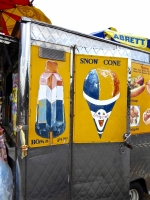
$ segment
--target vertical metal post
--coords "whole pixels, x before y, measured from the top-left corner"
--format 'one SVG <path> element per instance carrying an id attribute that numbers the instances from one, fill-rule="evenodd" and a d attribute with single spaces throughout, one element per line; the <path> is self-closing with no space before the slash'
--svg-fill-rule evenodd
<path id="1" fill-rule="evenodd" d="M 73 141 L 73 127 L 74 111 L 74 64 L 75 58 L 74 60 L 75 50 L 75 46 L 73 47 L 71 47 L 71 51 L 70 68 L 70 139 L 69 148 L 70 146 L 69 151 L 69 200 L 73 199 L 72 198 L 72 161 L 73 145 L 72 147 Z"/>
<path id="2" fill-rule="evenodd" d="M 21 23 L 21 34 L 19 50 L 19 60 L 18 71 L 19 75 L 18 94 L 18 102 L 17 121 L 17 125 L 21 125 L 23 128 L 28 126 L 28 117 L 29 97 L 28 99 L 29 93 L 29 79 L 30 59 L 30 44 L 31 46 L 30 37 L 30 30 L 31 22 L 22 23 L 24 22 Z M 26 191 L 26 158 L 22 159 L 21 157 L 22 151 L 21 153 L 20 135 L 18 131 L 17 136 L 17 141 L 16 148 L 17 146 L 16 174 L 16 195 L 17 199 L 15 200 L 25 200 L 26 198 L 25 189 Z M 27 139 L 27 130 L 24 130 L 26 137 L 26 141 Z"/>

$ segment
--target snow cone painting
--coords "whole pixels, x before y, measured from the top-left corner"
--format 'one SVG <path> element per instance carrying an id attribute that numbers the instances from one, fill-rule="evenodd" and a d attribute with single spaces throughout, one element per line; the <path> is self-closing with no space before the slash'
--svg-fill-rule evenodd
<path id="1" fill-rule="evenodd" d="M 120 82 L 116 74 L 116 73 L 111 70 L 101 69 L 102 68 L 98 68 L 96 69 L 92 69 L 87 75 L 84 81 L 83 90 L 83 95 L 87 102 L 93 119 L 99 136 L 101 138 L 107 124 L 107 122 L 111 114 L 113 108 L 116 102 L 120 95 L 119 86 Z"/>

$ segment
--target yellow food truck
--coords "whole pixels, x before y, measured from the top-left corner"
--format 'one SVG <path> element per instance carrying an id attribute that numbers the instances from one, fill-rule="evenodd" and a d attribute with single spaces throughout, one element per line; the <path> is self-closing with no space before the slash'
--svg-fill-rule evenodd
<path id="1" fill-rule="evenodd" d="M 149 121 L 150 111 L 149 99 L 150 63 L 150 55 L 147 51 L 132 47 L 92 35 L 83 34 L 23 17 L 11 37 L 0 33 L 0 46 L 1 102 L 1 126 L 4 130 L 5 142 L 6 146 L 8 163 L 11 169 L 13 177 L 13 200 L 88 200 L 93 199 L 126 200 L 142 200 L 144 193 L 150 194 L 149 149 L 150 125 Z"/>

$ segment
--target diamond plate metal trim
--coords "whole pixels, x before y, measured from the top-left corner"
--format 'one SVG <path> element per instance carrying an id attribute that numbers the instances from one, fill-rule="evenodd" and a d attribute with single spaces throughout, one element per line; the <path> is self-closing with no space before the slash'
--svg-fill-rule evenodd
<path id="1" fill-rule="evenodd" d="M 135 60 L 147 63 L 149 63 L 149 54 L 144 52 L 142 52 L 129 48 L 123 47 L 118 44 L 114 45 L 116 44 L 109 42 L 105 41 L 102 41 L 95 37 L 92 38 L 88 38 L 87 39 L 88 35 L 83 36 L 78 33 L 67 32 L 66 30 L 61 30 L 47 26 L 46 27 L 32 22 L 31 25 L 31 36 L 32 44 L 35 45 L 44 47 L 48 48 L 47 43 L 49 43 L 50 48 L 55 48 L 56 45 L 64 46 L 65 46 L 69 47 L 77 45 L 76 52 L 76 53 L 81 54 L 100 55 L 122 57 L 126 57 Z"/>

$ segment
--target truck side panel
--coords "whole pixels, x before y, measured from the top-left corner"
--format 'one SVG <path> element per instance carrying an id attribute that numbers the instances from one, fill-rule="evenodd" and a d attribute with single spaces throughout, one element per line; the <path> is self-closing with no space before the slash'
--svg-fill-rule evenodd
<path id="1" fill-rule="evenodd" d="M 49 145 L 36 144 L 34 148 L 28 147 L 28 156 L 22 160 L 20 150 L 17 150 L 18 165 L 20 174 L 19 179 L 21 195 L 20 199 L 27 200 L 39 200 L 43 198 L 46 200 L 52 199 L 50 200 L 85 199 L 97 199 L 112 198 L 112 200 L 117 199 L 128 199 L 130 162 L 129 149 L 125 146 L 123 140 L 117 139 L 112 142 L 105 140 L 101 143 L 97 142 L 80 140 L 80 135 L 76 141 L 73 141 L 73 126 L 72 127 L 67 123 L 70 136 L 69 140 L 63 144 L 62 143 L 49 146 Z M 126 57 L 128 60 L 133 59 L 149 63 L 149 58 L 148 54 L 121 46 L 88 36 L 65 30 L 55 27 L 32 21 L 31 24 L 25 23 L 23 26 L 31 25 L 31 33 L 30 37 L 32 46 L 40 47 L 48 49 L 62 50 L 68 53 L 73 45 L 77 45 L 76 52 L 79 54 L 83 54 L 97 56 Z M 21 53 L 20 73 L 23 78 L 20 81 L 21 96 L 19 103 L 21 107 L 19 116 L 21 120 L 18 122 L 22 123 L 26 128 L 30 125 L 29 120 L 30 116 L 26 118 L 25 112 L 31 113 L 28 109 L 30 103 L 28 97 L 30 86 L 29 80 L 30 70 L 30 59 L 25 62 L 22 52 Z M 26 133 L 29 144 L 33 147 L 31 140 L 34 135 L 33 131 L 26 129 L 25 132 Z M 73 113 L 67 108 L 68 119 L 73 125 L 73 118 L 70 121 L 69 118 Z M 127 120 L 129 120 L 129 104 L 127 105 L 128 113 Z M 71 103 L 68 107 L 72 105 L 72 100 L 67 101 Z M 126 130 L 130 129 L 127 124 Z M 68 89 L 68 99 L 70 90 Z M 26 73 L 24 77 L 24 68 Z M 21 47 L 24 49 L 25 44 Z M 67 84 L 69 87 L 71 82 Z M 34 118 L 36 113 L 34 110 Z M 128 70 L 130 74 L 130 68 Z M 79 129 L 78 134 L 80 134 Z M 110 129 L 109 132 L 111 134 Z"/>

